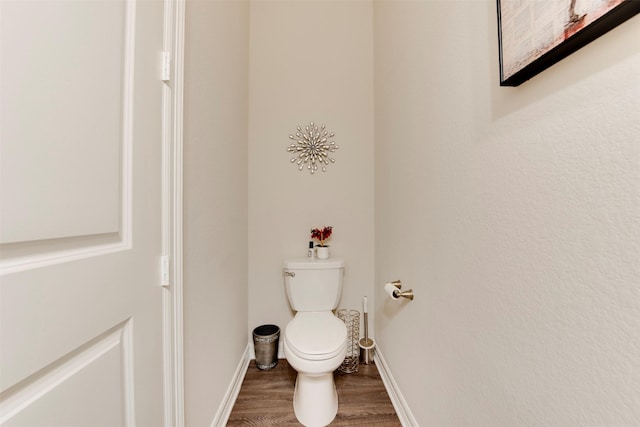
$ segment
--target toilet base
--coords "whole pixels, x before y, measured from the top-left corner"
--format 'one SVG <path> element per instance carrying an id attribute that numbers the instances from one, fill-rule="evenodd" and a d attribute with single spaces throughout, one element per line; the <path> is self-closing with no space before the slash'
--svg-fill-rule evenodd
<path id="1" fill-rule="evenodd" d="M 302 373 L 298 373 L 295 388 L 293 401 L 294 411 L 297 418 L 300 423 L 307 427 L 324 427 L 331 423 L 337 414 L 338 406 L 338 398 L 332 372 L 322 374 L 312 375 Z"/>

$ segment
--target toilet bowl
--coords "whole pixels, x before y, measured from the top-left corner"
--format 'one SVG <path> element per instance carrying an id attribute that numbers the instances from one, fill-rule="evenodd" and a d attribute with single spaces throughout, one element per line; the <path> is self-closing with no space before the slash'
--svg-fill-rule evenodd
<path id="1" fill-rule="evenodd" d="M 338 399 L 333 376 L 333 372 L 340 366 L 346 354 L 346 346 L 347 332 L 345 324 L 336 317 L 331 310 L 319 312 L 298 312 L 292 320 L 287 324 L 284 334 L 284 351 L 287 361 L 298 373 L 295 387 L 293 404 L 296 417 L 304 425 L 308 427 L 322 427 L 327 425 L 335 418 L 338 407 Z"/>
<path id="2" fill-rule="evenodd" d="M 344 260 L 337 258 L 323 260 L 294 258 L 285 261 L 283 273 L 286 292 L 291 308 L 297 313 L 287 325 L 283 334 L 284 354 L 289 363 L 298 373 L 294 392 L 293 403 L 294 411 L 299 422 L 308 427 L 320 427 L 328 425 L 335 417 L 338 409 L 338 398 L 335 387 L 333 372 L 340 366 L 346 355 L 346 346 L 347 330 L 345 324 L 333 314 L 341 298 L 343 272 L 345 264 Z"/>

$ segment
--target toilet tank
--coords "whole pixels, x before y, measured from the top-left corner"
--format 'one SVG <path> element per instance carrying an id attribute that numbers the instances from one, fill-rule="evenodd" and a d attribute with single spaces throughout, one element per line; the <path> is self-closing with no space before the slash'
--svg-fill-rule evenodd
<path id="1" fill-rule="evenodd" d="M 344 260 L 337 258 L 333 258 L 325 260 L 314 260 L 310 258 L 296 258 L 285 261 L 284 268 L 285 288 L 290 305 L 292 309 L 299 312 L 316 311 L 327 311 L 335 309 L 340 301 L 342 289 L 342 281 L 344 266 Z"/>

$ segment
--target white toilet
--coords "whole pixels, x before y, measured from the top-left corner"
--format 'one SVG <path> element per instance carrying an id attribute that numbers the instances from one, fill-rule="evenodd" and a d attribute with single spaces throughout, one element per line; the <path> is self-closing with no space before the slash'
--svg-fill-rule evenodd
<path id="1" fill-rule="evenodd" d="M 346 355 L 346 346 L 347 330 L 345 324 L 334 315 L 333 311 L 337 306 L 341 296 L 344 261 L 340 259 L 314 260 L 310 258 L 299 258 L 285 261 L 284 270 L 286 292 L 292 309 L 296 311 L 294 318 L 286 325 L 284 333 L 284 354 L 290 365 L 298 372 L 293 399 L 294 412 L 299 422 L 308 427 L 320 427 L 328 425 L 335 417 L 338 407 L 338 399 L 335 387 L 333 372 L 340 366 Z"/>

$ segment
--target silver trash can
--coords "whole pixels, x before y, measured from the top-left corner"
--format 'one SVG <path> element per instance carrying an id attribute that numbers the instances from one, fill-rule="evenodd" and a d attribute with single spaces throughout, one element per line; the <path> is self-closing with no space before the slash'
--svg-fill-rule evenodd
<path id="1" fill-rule="evenodd" d="M 263 325 L 253 329 L 253 338 L 256 361 L 256 368 L 263 370 L 273 369 L 277 364 L 278 360 L 278 353 L 280 329 L 275 325 Z"/>

